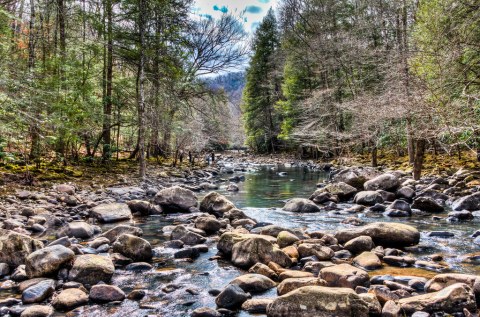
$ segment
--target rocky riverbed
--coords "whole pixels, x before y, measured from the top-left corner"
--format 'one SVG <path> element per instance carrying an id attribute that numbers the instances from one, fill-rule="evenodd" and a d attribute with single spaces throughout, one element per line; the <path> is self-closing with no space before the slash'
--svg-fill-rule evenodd
<path id="1" fill-rule="evenodd" d="M 479 233 L 476 229 L 480 212 L 480 173 L 463 169 L 453 174 L 413 180 L 406 173 L 362 167 L 340 168 L 310 163 L 288 163 L 303 175 L 321 172 L 325 179 L 317 184 L 310 179 L 305 197 L 291 197 L 290 191 L 280 197 L 289 199 L 276 208 L 253 208 L 248 199 L 238 200 L 234 193 L 256 189 L 245 187 L 249 178 L 263 168 L 278 176 L 277 182 L 294 182 L 289 177 L 290 170 L 272 165 L 265 167 L 226 158 L 213 167 L 198 170 L 151 175 L 146 181 L 103 188 L 95 185 L 57 184 L 47 187 L 23 189 L 0 199 L 0 316 L 249 316 L 253 314 L 272 316 L 473 316 L 477 314 L 477 300 L 480 296 L 480 280 L 477 275 Z"/>

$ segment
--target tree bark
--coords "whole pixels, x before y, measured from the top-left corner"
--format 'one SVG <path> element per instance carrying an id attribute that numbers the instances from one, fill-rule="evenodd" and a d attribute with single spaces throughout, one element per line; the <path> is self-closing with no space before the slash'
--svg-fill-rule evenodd
<path id="1" fill-rule="evenodd" d="M 105 82 L 105 93 L 103 103 L 104 108 L 103 110 L 104 114 L 103 123 L 103 160 L 108 160 L 111 156 L 111 147 L 112 143 L 111 136 L 112 102 L 112 91 L 113 69 L 113 42 L 112 11 L 112 0 L 105 0 L 106 29 L 106 55 L 104 60 Z"/>
<path id="2" fill-rule="evenodd" d="M 426 141 L 423 139 L 418 139 L 416 142 L 416 148 L 414 162 L 413 170 L 413 174 L 414 180 L 419 180 L 421 176 L 423 166 L 424 154 L 426 145 Z"/>
<path id="3" fill-rule="evenodd" d="M 376 167 L 378 166 L 377 155 L 377 150 L 378 152 L 377 146 L 374 145 L 372 149 L 371 155 L 372 163 L 371 161 L 372 167 Z"/>

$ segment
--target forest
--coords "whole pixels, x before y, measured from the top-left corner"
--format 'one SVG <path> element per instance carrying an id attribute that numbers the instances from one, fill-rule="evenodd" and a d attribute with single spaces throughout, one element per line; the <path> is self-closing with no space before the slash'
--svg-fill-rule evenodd
<path id="1" fill-rule="evenodd" d="M 247 83 L 242 97 L 248 147 L 261 152 L 275 152 L 293 150 L 307 151 L 311 157 L 326 158 L 354 153 L 370 153 L 372 165 L 377 166 L 377 151 L 394 151 L 399 156 L 408 155 L 410 163 L 414 165 L 415 177 L 419 177 L 424 154 L 428 151 L 450 154 L 465 151 L 479 152 L 480 143 L 479 134 L 480 50 L 478 45 L 480 38 L 479 2 L 466 0 L 458 1 L 442 0 L 404 1 L 348 1 L 286 0 L 281 2 L 278 13 L 270 12 L 257 30 L 252 47 L 253 52 L 246 75 Z"/>
<path id="2" fill-rule="evenodd" d="M 246 147 L 256 153 L 295 153 L 304 158 L 327 159 L 358 153 L 370 153 L 372 166 L 377 166 L 377 151 L 390 151 L 399 156 L 407 155 L 417 174 L 421 173 L 422 157 L 429 152 L 455 154 L 480 151 L 478 126 L 479 88 L 479 2 L 472 0 L 405 0 L 399 1 L 379 0 L 281 0 L 275 11 L 271 9 L 251 37 L 244 29 L 241 17 L 226 12 L 219 20 L 192 14 L 193 2 L 188 0 L 101 1 L 45 0 L 3 0 L 0 15 L 0 154 L 5 162 L 18 160 L 39 166 L 46 161 L 60 163 L 124 158 L 137 159 L 143 176 L 145 162 L 152 158 L 171 158 L 176 162 L 180 154 L 189 152 L 191 159 L 207 151 Z"/>

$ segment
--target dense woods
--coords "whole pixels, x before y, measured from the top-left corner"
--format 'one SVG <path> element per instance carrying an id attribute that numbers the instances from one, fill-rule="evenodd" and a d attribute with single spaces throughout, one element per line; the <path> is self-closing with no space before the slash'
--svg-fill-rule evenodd
<path id="1" fill-rule="evenodd" d="M 175 161 L 180 154 L 189 152 L 192 161 L 203 150 L 225 147 L 242 139 L 234 135 L 241 127 L 227 129 L 238 110 L 230 101 L 232 96 L 224 92 L 210 75 L 231 70 L 243 63 L 246 53 L 246 35 L 238 18 L 226 14 L 217 20 L 201 18 L 191 14 L 191 0 L 88 1 L 56 0 L 5 0 L 0 8 L 0 149 L 3 160 L 31 163 L 56 162 L 67 164 L 72 161 L 100 159 L 105 162 L 120 155 L 138 159 L 140 163 L 140 175 L 145 174 L 145 158 L 174 157 Z"/>
<path id="2" fill-rule="evenodd" d="M 279 150 L 305 151 L 312 157 L 329 157 L 350 153 L 371 153 L 373 166 L 377 164 L 376 156 L 379 149 L 395 151 L 399 155 L 408 154 L 418 179 L 425 151 L 456 153 L 466 149 L 474 151 L 479 148 L 478 130 L 480 34 L 479 3 L 475 1 L 426 0 L 422 1 L 372 1 L 286 0 L 281 2 L 277 21 L 271 11 L 256 31 L 243 102 L 248 145 L 257 151 L 272 152 Z"/>

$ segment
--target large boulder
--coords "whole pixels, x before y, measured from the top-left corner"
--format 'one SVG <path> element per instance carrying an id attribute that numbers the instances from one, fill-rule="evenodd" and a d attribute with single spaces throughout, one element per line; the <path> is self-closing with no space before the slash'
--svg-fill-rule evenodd
<path id="1" fill-rule="evenodd" d="M 230 284 L 237 285 L 241 288 L 246 292 L 255 293 L 262 292 L 272 288 L 276 286 L 276 283 L 269 278 L 263 275 L 259 274 L 245 274 L 236 278 L 230 282 Z"/>
<path id="2" fill-rule="evenodd" d="M 206 233 L 211 234 L 215 233 L 222 228 L 222 224 L 215 216 L 209 215 L 207 216 L 200 216 L 195 219 L 195 227 L 199 229 L 204 230 Z"/>
<path id="3" fill-rule="evenodd" d="M 75 221 L 73 222 L 67 223 L 59 232 L 56 237 L 65 237 L 63 236 L 74 237 L 80 239 L 88 239 L 94 236 L 94 228 L 89 224 L 83 221 Z"/>
<path id="4" fill-rule="evenodd" d="M 206 238 L 195 232 L 188 230 L 188 228 L 182 225 L 177 225 L 172 231 L 170 237 L 171 240 L 181 240 L 184 244 L 189 245 L 195 245 L 204 243 L 206 240 Z"/>
<path id="5" fill-rule="evenodd" d="M 336 233 L 335 237 L 339 243 L 344 243 L 354 238 L 361 236 L 370 236 L 375 244 L 386 247 L 405 247 L 418 244 L 420 237 L 419 231 L 415 228 L 406 224 L 398 223 L 376 222 L 364 226 L 340 230 Z"/>
<path id="6" fill-rule="evenodd" d="M 425 284 L 425 291 L 430 292 L 434 292 L 439 291 L 451 285 L 458 283 L 462 283 L 467 285 L 471 287 L 478 298 L 480 298 L 480 276 L 467 274 L 453 273 L 445 273 L 443 274 L 439 274 L 434 277 Z"/>
<path id="7" fill-rule="evenodd" d="M 112 260 L 108 257 L 97 255 L 91 254 L 86 255 L 81 255 L 76 258 L 73 266 L 69 273 L 69 280 L 79 282 L 85 284 L 94 285 L 101 281 L 105 282 L 109 282 L 113 275 L 115 270 Z"/>
<path id="8" fill-rule="evenodd" d="M 379 268 L 383 266 L 382 265 L 381 261 L 377 255 L 373 252 L 365 251 L 353 259 L 353 264 L 366 270 L 374 270 Z"/>
<path id="9" fill-rule="evenodd" d="M 252 238 L 260 237 L 268 241 L 273 244 L 277 242 L 276 238 L 266 235 L 248 234 L 244 234 L 236 232 L 226 232 L 221 235 L 219 240 L 217 244 L 217 249 L 223 253 L 224 255 L 229 256 L 232 254 L 232 250 L 234 245 L 239 242 Z"/>
<path id="10" fill-rule="evenodd" d="M 460 198 L 454 201 L 452 205 L 452 209 L 455 211 L 467 210 L 471 211 L 480 210 L 480 192 L 479 192 Z"/>
<path id="11" fill-rule="evenodd" d="M 144 216 L 154 214 L 161 214 L 162 210 L 160 206 L 155 205 L 147 201 L 139 200 L 132 200 L 127 202 L 127 204 L 133 213 L 137 213 Z"/>
<path id="12" fill-rule="evenodd" d="M 165 188 L 159 191 L 155 196 L 153 200 L 154 203 L 161 206 L 163 211 L 166 213 L 179 212 L 191 212 L 195 210 L 198 204 L 198 200 L 197 197 L 193 191 L 177 186 L 172 186 L 174 187 Z"/>
<path id="13" fill-rule="evenodd" d="M 224 196 L 216 192 L 211 192 L 205 196 L 202 200 L 200 204 L 200 211 L 205 212 L 215 215 L 217 217 L 223 217 L 224 214 L 236 208 L 234 204 L 231 202 Z"/>
<path id="14" fill-rule="evenodd" d="M 370 236 L 359 236 L 357 237 L 352 239 L 348 241 L 344 244 L 344 248 L 354 254 L 358 254 L 363 252 L 365 251 L 369 251 L 375 248 L 375 244 Z"/>
<path id="15" fill-rule="evenodd" d="M 430 197 L 419 197 L 414 200 L 414 201 L 411 207 L 415 209 L 418 209 L 426 212 L 433 213 L 440 213 L 445 211 L 444 207 L 437 202 L 437 201 Z"/>
<path id="16" fill-rule="evenodd" d="M 125 225 L 119 225 L 107 231 L 100 235 L 100 237 L 104 237 L 106 238 L 112 243 L 118 239 L 118 237 L 124 234 L 128 234 L 137 236 L 141 236 L 143 233 L 142 229 L 133 226 Z"/>
<path id="17" fill-rule="evenodd" d="M 410 315 L 417 311 L 423 311 L 428 313 L 443 312 L 452 314 L 453 313 L 463 313 L 463 310 L 466 309 L 471 312 L 475 312 L 477 308 L 474 294 L 472 290 L 467 284 L 457 283 L 449 286 L 439 291 L 405 298 L 398 300 L 398 304 L 405 315 Z"/>
<path id="18" fill-rule="evenodd" d="M 69 262 L 73 259 L 75 255 L 73 251 L 61 245 L 54 245 L 36 251 L 27 256 L 25 263 L 26 267 L 26 273 L 29 278 L 39 277 L 51 275 L 56 273 L 60 269 L 62 265 Z"/>
<path id="19" fill-rule="evenodd" d="M 291 199 L 284 205 L 283 210 L 291 212 L 305 213 L 309 213 L 318 212 L 322 210 L 316 205 L 316 204 L 311 201 L 307 199 L 301 198 L 295 198 Z"/>
<path id="20" fill-rule="evenodd" d="M 329 260 L 334 256 L 334 252 L 331 248 L 318 244 L 307 243 L 303 243 L 298 246 L 298 251 L 300 258 L 309 257 L 309 256 L 313 256 L 317 257 L 319 261 L 324 261 Z"/>
<path id="21" fill-rule="evenodd" d="M 108 223 L 126 220 L 129 220 L 132 216 L 130 209 L 127 204 L 121 203 L 108 203 L 106 204 L 101 204 L 95 207 L 91 211 L 91 216 L 95 218 L 99 221 L 104 223 Z"/>
<path id="22" fill-rule="evenodd" d="M 351 289 L 347 288 L 343 288 L 316 286 L 305 286 L 290 292 L 282 296 L 276 298 L 272 303 L 267 306 L 267 316 L 270 317 L 329 317 L 333 316 L 338 317 L 365 317 L 369 316 L 369 308 L 367 303 Z"/>
<path id="23" fill-rule="evenodd" d="M 302 278 L 287 278 L 285 279 L 278 285 L 277 290 L 278 295 L 283 295 L 288 293 L 296 289 L 307 286 L 326 286 L 326 282 L 323 280 L 319 278 L 315 277 L 304 277 Z"/>
<path id="24" fill-rule="evenodd" d="M 320 270 L 319 277 L 326 281 L 328 286 L 333 287 L 343 287 L 355 289 L 358 286 L 367 286 L 369 283 L 369 276 L 367 272 L 361 269 L 355 267 L 351 265 L 345 263 L 343 264 L 326 267 Z"/>
<path id="25" fill-rule="evenodd" d="M 354 187 L 346 183 L 342 182 L 337 182 L 339 183 L 333 183 L 329 184 L 322 188 L 317 189 L 310 197 L 309 199 L 315 202 L 318 202 L 314 199 L 318 196 L 324 193 L 327 193 L 334 196 L 337 196 L 340 201 L 345 201 L 353 197 L 357 191 L 358 190 Z"/>
<path id="26" fill-rule="evenodd" d="M 223 308 L 230 309 L 234 309 L 240 307 L 246 300 L 250 298 L 250 295 L 244 291 L 242 288 L 237 285 L 230 284 L 218 295 L 215 301 L 218 307 Z"/>
<path id="27" fill-rule="evenodd" d="M 25 289 L 22 293 L 22 302 L 25 304 L 39 303 L 50 297 L 53 293 L 55 289 L 55 281 L 51 279 L 45 279 L 36 283 Z"/>
<path id="28" fill-rule="evenodd" d="M 266 264 L 273 262 L 283 267 L 289 267 L 292 265 L 292 261 L 290 257 L 280 249 L 276 248 L 273 244 L 263 237 L 257 236 L 235 243 L 232 249 L 232 263 L 237 266 L 244 268 L 248 268 L 259 262 Z"/>
<path id="29" fill-rule="evenodd" d="M 381 193 L 380 193 L 376 191 L 361 191 L 356 194 L 354 198 L 354 203 L 362 205 L 372 206 L 378 203 L 383 203 L 384 201 L 383 197 L 382 197 Z"/>
<path id="30" fill-rule="evenodd" d="M 350 167 L 352 168 L 345 169 L 340 171 L 333 176 L 333 182 L 343 182 L 354 187 L 358 189 L 363 189 L 364 183 L 369 180 L 381 174 L 376 169 L 368 167 Z"/>
<path id="31" fill-rule="evenodd" d="M 98 284 L 100 285 L 95 285 L 90 289 L 89 298 L 93 301 L 102 303 L 116 301 L 122 301 L 126 298 L 125 294 L 119 287 L 112 285 Z"/>
<path id="32" fill-rule="evenodd" d="M 5 263 L 13 267 L 16 267 L 24 263 L 27 256 L 33 252 L 39 249 L 43 248 L 43 243 L 26 235 L 18 233 L 13 231 L 0 229 L 0 263 Z"/>
<path id="33" fill-rule="evenodd" d="M 78 288 L 71 288 L 63 290 L 53 299 L 52 304 L 57 310 L 64 311 L 68 311 L 73 309 L 79 306 L 82 306 L 88 303 L 89 299 L 88 295 L 82 290 Z"/>
<path id="34" fill-rule="evenodd" d="M 400 185 L 399 179 L 394 175 L 389 173 L 387 173 L 378 176 L 364 183 L 364 189 L 368 191 L 374 191 L 378 190 L 393 191 L 397 189 Z"/>
<path id="35" fill-rule="evenodd" d="M 149 242 L 144 239 L 138 237 L 133 235 L 127 234 L 123 234 L 114 242 L 113 247 L 113 251 L 121 254 L 135 261 L 147 261 L 151 260 L 152 256 L 152 248 Z"/>

